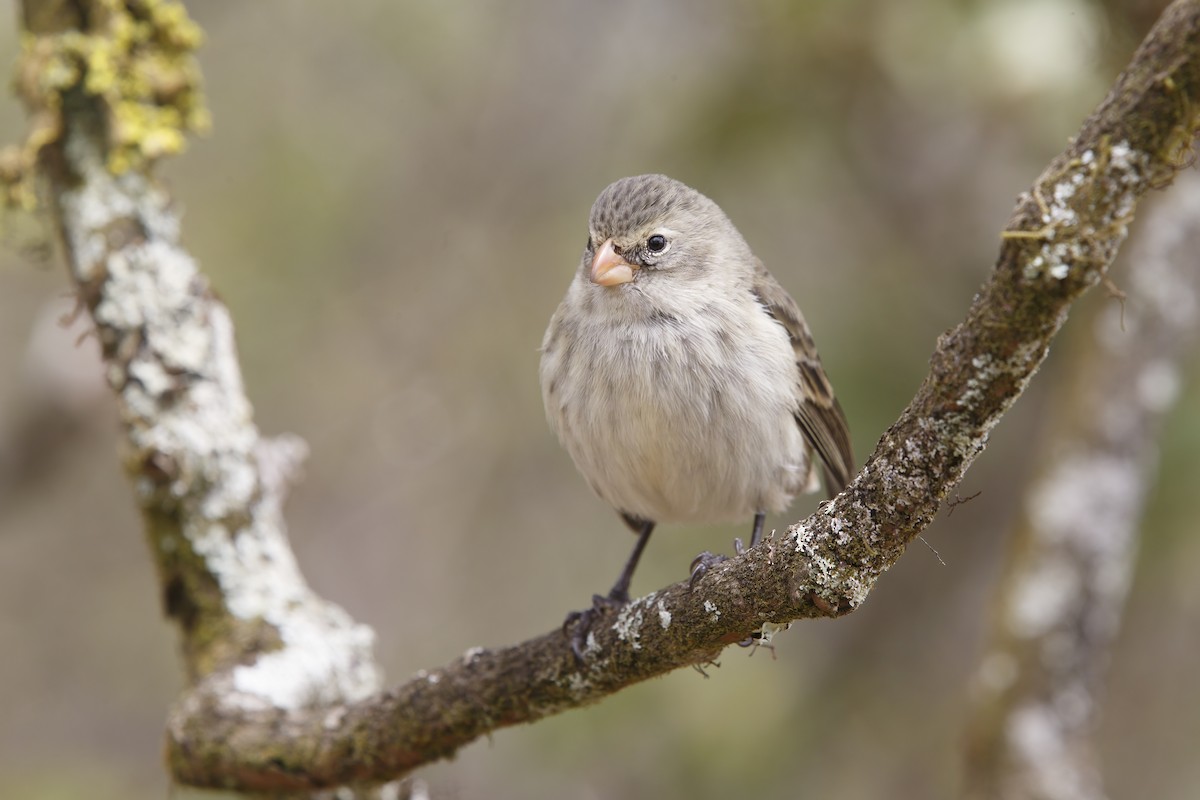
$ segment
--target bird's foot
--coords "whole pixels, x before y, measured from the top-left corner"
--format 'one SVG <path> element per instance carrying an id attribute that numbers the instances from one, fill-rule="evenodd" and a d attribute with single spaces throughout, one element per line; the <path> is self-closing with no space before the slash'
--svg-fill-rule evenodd
<path id="1" fill-rule="evenodd" d="M 615 592 L 606 596 L 597 594 L 592 597 L 592 607 L 581 611 L 570 612 L 564 620 L 562 628 L 564 635 L 570 635 L 571 649 L 577 663 L 581 665 L 584 661 L 584 654 L 588 647 L 588 641 L 592 627 L 601 616 L 610 611 L 617 610 L 629 602 L 628 593 L 623 595 Z"/>
<path id="2" fill-rule="evenodd" d="M 715 554 L 709 551 L 703 551 L 695 557 L 690 566 L 689 590 L 694 590 L 696 583 L 713 567 L 723 562 L 728 560 L 728 556 L 721 554 Z"/>
<path id="3" fill-rule="evenodd" d="M 698 581 L 713 567 L 729 559 L 729 557 L 722 554 L 715 554 L 709 551 L 704 551 L 695 557 L 690 567 L 689 589 L 693 589 Z M 746 551 L 741 538 L 735 538 L 733 543 L 736 556 L 742 556 Z"/>

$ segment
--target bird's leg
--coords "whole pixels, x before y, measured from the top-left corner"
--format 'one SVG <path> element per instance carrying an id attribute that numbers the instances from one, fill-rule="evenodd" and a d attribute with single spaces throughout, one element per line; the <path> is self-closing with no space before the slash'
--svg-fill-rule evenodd
<path id="1" fill-rule="evenodd" d="M 750 543 L 750 549 L 754 548 L 761 541 L 765 519 L 765 512 L 759 511 L 755 515 Z"/>
<path id="2" fill-rule="evenodd" d="M 638 532 L 638 539 L 633 550 L 617 580 L 607 595 L 593 595 L 593 608 L 569 613 L 563 624 L 564 633 L 574 625 L 574 630 L 571 635 L 571 649 L 577 661 L 582 663 L 587 637 L 598 615 L 607 609 L 617 608 L 629 602 L 629 589 L 632 577 L 655 526 L 653 521 L 639 519 L 623 514 L 626 523 Z"/>
<path id="3" fill-rule="evenodd" d="M 606 598 L 610 604 L 623 605 L 629 601 L 629 588 L 633 574 L 655 526 L 654 522 L 642 520 L 636 544 L 621 573 Z"/>

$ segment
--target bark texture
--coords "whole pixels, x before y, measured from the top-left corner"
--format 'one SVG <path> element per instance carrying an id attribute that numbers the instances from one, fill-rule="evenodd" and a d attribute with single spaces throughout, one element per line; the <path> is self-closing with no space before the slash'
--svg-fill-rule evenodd
<path id="1" fill-rule="evenodd" d="M 575 663 L 568 639 L 556 630 L 512 647 L 472 650 L 395 688 L 379 691 L 369 631 L 307 589 L 287 546 L 280 509 L 286 476 L 302 449 L 295 440 L 266 441 L 254 429 L 234 354 L 230 319 L 178 242 L 178 218 L 142 163 L 113 176 L 111 100 L 81 80 L 56 89 L 55 118 L 36 152 L 65 241 L 70 272 L 99 330 L 112 385 L 120 400 L 128 471 L 141 506 L 168 607 L 183 636 L 189 684 L 169 718 L 167 751 L 171 772 L 184 784 L 289 793 L 390 780 L 500 728 L 598 701 L 622 688 L 668 671 L 711 660 L 725 645 L 798 619 L 842 615 L 860 606 L 878 579 L 927 525 L 987 442 L 988 433 L 1032 378 L 1074 299 L 1100 279 L 1118 249 L 1139 197 L 1173 178 L 1194 136 L 1200 92 L 1200 0 L 1188 0 L 1169 7 L 1099 108 L 1017 204 L 1003 237 L 997 264 L 960 325 L 939 338 L 924 385 L 844 492 L 786 533 L 710 570 L 694 589 L 680 583 L 642 597 L 594 626 L 584 663 Z M 49 4 L 26 0 L 26 23 L 46 41 L 74 25 L 102 37 L 96 24 L 114 9 L 172 6 L 158 1 Z M 54 7 L 78 15 L 62 22 Z"/>

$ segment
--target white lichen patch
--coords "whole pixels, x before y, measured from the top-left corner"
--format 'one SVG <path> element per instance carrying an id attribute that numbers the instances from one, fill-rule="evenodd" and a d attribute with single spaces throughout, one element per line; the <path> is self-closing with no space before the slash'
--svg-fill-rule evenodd
<path id="1" fill-rule="evenodd" d="M 383 679 L 371 656 L 374 644 L 374 633 L 369 627 L 356 624 L 339 608 L 326 603 L 323 614 L 295 615 L 278 628 L 284 644 L 282 649 L 257 656 L 254 664 L 235 667 L 233 674 L 233 685 L 238 694 L 226 698 L 233 704 L 249 709 L 259 708 L 261 700 L 274 709 L 295 709 L 362 699 L 378 689 Z"/>
<path id="2" fill-rule="evenodd" d="M 640 634 L 644 619 L 643 599 L 633 601 L 622 607 L 612 628 L 620 640 L 627 643 L 636 651 L 641 649 Z"/>
<path id="3" fill-rule="evenodd" d="M 1037 562 L 1016 579 L 1004 620 L 1013 634 L 1022 638 L 1045 637 L 1042 650 L 1045 658 L 1066 662 L 1071 661 L 1079 615 L 1087 611 L 1089 631 L 1094 635 L 1114 629 L 1118 618 L 1111 610 L 1127 592 L 1131 565 L 1129 555 L 1144 490 L 1139 461 L 1124 456 L 1086 451 L 1062 455 L 1031 495 L 1026 511 L 1032 532 L 1043 551 Z M 1088 608 L 1080 608 L 1081 599 L 1088 598 Z"/>
<path id="4" fill-rule="evenodd" d="M 852 568 L 840 564 L 822 553 L 823 548 L 817 540 L 817 535 L 806 526 L 800 525 L 795 528 L 796 551 L 804 557 L 808 571 L 808 581 L 820 595 L 837 599 L 845 599 L 852 609 L 864 602 L 870 590 L 870 585 L 864 583 Z"/>
<path id="5" fill-rule="evenodd" d="M 1045 634 L 1053 628 L 1063 625 L 1070 619 L 1082 587 L 1082 579 L 1075 564 L 1063 558 L 1057 558 L 1048 560 L 1022 575 L 1015 585 L 1005 618 L 1008 629 L 1016 636 L 1023 638 L 1031 638 Z"/>
<path id="6" fill-rule="evenodd" d="M 669 628 L 672 620 L 672 615 L 662 600 L 657 601 L 657 608 L 660 625 L 665 630 Z"/>
<path id="7" fill-rule="evenodd" d="M 322 727 L 327 730 L 332 731 L 336 730 L 340 728 L 348 715 L 348 709 L 344 706 L 333 706 L 325 716 L 322 721 Z"/>
<path id="8" fill-rule="evenodd" d="M 844 546 L 850 543 L 852 539 L 848 526 L 839 517 L 833 516 L 830 520 L 830 526 L 835 538 L 835 543 L 840 546 Z"/>
<path id="9" fill-rule="evenodd" d="M 1175 404 L 1181 390 L 1181 381 L 1178 368 L 1170 360 L 1158 359 L 1145 365 L 1137 377 L 1137 397 L 1145 408 L 1154 413 L 1163 413 Z"/>
<path id="10" fill-rule="evenodd" d="M 986 353 L 972 358 L 972 366 L 975 371 L 974 375 L 968 379 L 965 389 L 956 402 L 958 406 L 963 407 L 973 406 L 983 397 L 984 389 L 995 377 L 997 373 L 992 367 L 992 357 Z M 910 444 L 906 442 L 906 447 Z"/>
<path id="11" fill-rule="evenodd" d="M 81 180 L 61 195 L 63 227 L 70 242 L 75 280 L 100 294 L 93 310 L 100 337 L 110 351 L 109 380 L 118 391 L 125 452 L 141 502 L 153 508 L 168 502 L 179 506 L 180 532 L 202 564 L 186 567 L 205 570 L 220 586 L 225 612 L 248 626 L 269 625 L 278 638 L 279 649 L 245 654 L 253 662 L 236 667 L 229 676 L 233 694 L 221 694 L 223 701 L 244 709 L 275 708 L 288 709 L 359 699 L 380 688 L 381 676 L 373 658 L 374 632 L 312 593 L 301 575 L 287 541 L 281 508 L 286 481 L 268 468 L 298 462 L 303 450 L 291 439 L 276 446 L 261 439 L 243 389 L 228 311 L 211 296 L 195 262 L 180 245 L 178 212 L 152 184 L 135 171 L 114 178 L 106 169 L 101 150 L 89 136 L 68 128 L 65 152 Z"/>
<path id="12" fill-rule="evenodd" d="M 1194 221 L 1200 218 L 1200 180 L 1191 180 L 1185 171 L 1177 180 L 1170 194 L 1170 201 L 1148 216 L 1137 242 L 1138 252 L 1131 262 L 1137 264 L 1137 269 L 1129 271 L 1130 295 L 1139 298 L 1145 306 L 1145 315 L 1149 318 L 1160 320 L 1183 336 L 1200 323 L 1200 292 L 1193 277 L 1194 271 L 1181 267 L 1195 257 L 1197 236 Z"/>
<path id="13" fill-rule="evenodd" d="M 174 378 L 167 373 L 160 362 L 150 360 L 140 359 L 130 363 L 125 373 L 139 384 L 139 395 L 143 392 L 148 399 L 161 395 L 171 389 L 175 382 Z"/>
<path id="14" fill-rule="evenodd" d="M 254 706 L 260 697 L 276 708 L 295 709 L 312 705 L 361 699 L 379 688 L 382 678 L 373 660 L 374 632 L 368 626 L 357 624 L 341 609 L 316 597 L 304 582 L 280 529 L 262 520 L 232 538 L 221 524 L 209 523 L 204 531 L 191 531 L 190 540 L 222 587 L 229 612 L 247 622 L 259 619 L 275 627 L 283 648 L 258 656 L 253 664 L 234 669 L 234 688 L 247 697 L 230 697 L 240 704 Z"/>
<path id="15" fill-rule="evenodd" d="M 1044 355 L 1037 342 L 1027 342 L 1018 346 L 1009 357 L 999 360 L 988 354 L 982 354 L 973 358 L 971 362 L 974 372 L 967 380 L 965 388 L 956 401 L 957 406 L 964 408 L 973 408 L 983 399 L 991 386 L 1002 377 L 1016 377 L 1020 394 L 1038 367 Z M 987 419 L 983 432 L 984 440 L 1001 414 L 997 413 Z M 974 442 L 966 442 L 962 445 L 968 449 L 960 451 L 965 454 L 980 446 Z M 1016 399 L 1014 395 L 1002 409 L 1000 413 Z M 940 439 L 945 435 L 939 432 L 934 437 Z"/>
<path id="16" fill-rule="evenodd" d="M 1028 280 L 1034 280 L 1045 274 L 1060 281 L 1069 276 L 1071 265 L 1083 261 L 1089 254 L 1088 248 L 1078 241 L 1073 240 L 1051 243 L 1054 237 L 1054 228 L 1049 228 L 1045 236 L 1046 242 L 1038 253 L 1026 263 L 1022 274 Z"/>
<path id="17" fill-rule="evenodd" d="M 763 646 L 769 646 L 778 634 L 790 628 L 790 623 L 786 623 L 780 624 L 768 622 L 764 622 L 758 631 L 756 643 Z"/>
<path id="18" fill-rule="evenodd" d="M 1080 724 L 1066 697 L 1058 696 L 1048 702 L 1023 704 L 1009 718 L 1005 731 L 1008 748 L 1013 757 L 1012 776 L 1022 788 L 1019 795 L 1064 800 L 1087 800 L 1104 796 L 1094 762 L 1083 756 L 1085 752 L 1080 749 Z"/>
<path id="19" fill-rule="evenodd" d="M 69 216 L 75 224 L 64 226 L 64 232 L 70 242 L 72 254 L 72 267 L 81 281 L 93 281 L 107 266 L 108 243 L 106 233 L 112 221 L 130 217 L 142 210 L 136 200 L 145 200 L 154 189 L 136 172 L 127 173 L 118 178 L 112 177 L 94 145 L 86 136 L 75 134 L 66 138 L 66 152 L 80 179 L 80 189 L 62 193 L 64 217 Z"/>
<path id="20" fill-rule="evenodd" d="M 703 606 L 705 612 L 711 615 L 713 623 L 719 620 L 721 615 L 721 612 L 712 600 L 705 600 Z"/>
<path id="21" fill-rule="evenodd" d="M 1052 226 L 1051 231 L 1060 226 L 1070 226 L 1078 223 L 1078 216 L 1068 203 L 1074 196 L 1078 188 L 1083 185 L 1085 178 L 1083 172 L 1073 172 L 1070 177 L 1055 184 L 1052 195 L 1053 201 L 1047 208 L 1042 218 L 1043 223 Z"/>
<path id="22" fill-rule="evenodd" d="M 593 683 L 580 672 L 572 672 L 567 677 L 567 688 L 574 698 L 581 698 L 590 695 L 593 689 Z"/>
<path id="23" fill-rule="evenodd" d="M 1053 707 L 1055 712 L 1065 725 L 1078 729 L 1088 724 L 1093 717 L 1096 709 L 1096 705 L 1089 690 L 1077 678 L 1069 681 L 1053 697 Z"/>
<path id="24" fill-rule="evenodd" d="M 1050 709 L 1042 706 L 1027 706 L 1017 710 L 1012 716 L 1007 733 L 1011 745 L 1014 751 L 1024 756 L 1027 761 L 1042 758 L 1061 762 L 1063 747 L 1063 733 L 1057 719 Z"/>
<path id="25" fill-rule="evenodd" d="M 235 688 L 247 695 L 267 699 L 272 707 L 295 709 L 313 704 L 352 701 L 366 696 L 380 688 L 382 677 L 373 659 L 374 633 L 370 627 L 357 623 L 340 608 L 315 596 L 305 583 L 286 540 L 279 510 L 273 503 L 260 503 L 253 511 L 252 522 L 234 533 L 223 523 L 214 521 L 185 524 L 184 533 L 221 587 L 229 613 L 249 623 L 258 620 L 274 626 L 282 645 L 281 650 L 259 655 L 252 665 L 235 668 Z"/>
<path id="26" fill-rule="evenodd" d="M 1027 510 L 1031 522 L 1042 540 L 1052 544 L 1063 542 L 1098 555 L 1123 555 L 1128 543 L 1131 517 L 1140 505 L 1142 486 L 1138 464 L 1128 459 L 1100 453 L 1081 452 L 1062 457 L 1031 496 Z"/>
<path id="27" fill-rule="evenodd" d="M 1110 257 L 1126 234 L 1126 224 L 1136 203 L 1137 193 L 1144 180 L 1143 171 L 1147 157 L 1131 148 L 1126 141 L 1110 146 L 1104 159 L 1089 149 L 1055 179 L 1048 196 L 1037 194 L 1035 198 L 1041 209 L 1041 228 L 1035 231 L 1009 232 L 1008 237 L 1041 240 L 1041 246 L 1023 266 L 1023 276 L 1028 282 L 1046 276 L 1058 281 L 1065 280 L 1075 265 L 1090 267 L 1100 258 Z M 1081 217 L 1081 209 L 1086 209 L 1088 216 Z M 1098 274 L 1090 274 L 1089 278 L 1098 279 Z"/>
<path id="28" fill-rule="evenodd" d="M 1082 799 L 1092 796 L 1081 783 L 1078 770 L 1064 768 L 1073 761 L 1068 750 L 1066 733 L 1051 709 L 1042 706 L 1032 705 L 1019 709 L 1010 717 L 1006 733 L 1010 748 L 1016 756 L 1021 769 L 1039 797 L 1070 798 Z"/>
<path id="29" fill-rule="evenodd" d="M 1126 140 L 1113 145 L 1110 150 L 1109 157 L 1113 166 L 1121 171 L 1120 180 L 1127 185 L 1135 185 L 1141 180 L 1139 171 L 1145 161 L 1145 157 L 1131 147 Z"/>

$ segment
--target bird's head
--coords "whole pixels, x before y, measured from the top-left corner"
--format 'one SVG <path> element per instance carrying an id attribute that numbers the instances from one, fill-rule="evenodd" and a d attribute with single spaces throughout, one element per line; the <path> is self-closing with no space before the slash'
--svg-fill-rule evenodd
<path id="1" fill-rule="evenodd" d="M 744 246 L 739 235 L 720 209 L 708 198 L 684 184 L 663 175 L 649 174 L 620 179 L 603 189 L 592 207 L 589 223 L 589 238 L 581 267 L 585 277 L 598 286 L 613 287 L 642 283 L 654 276 L 670 273 L 679 276 L 704 273 L 713 261 L 717 249 L 731 240 Z"/>

